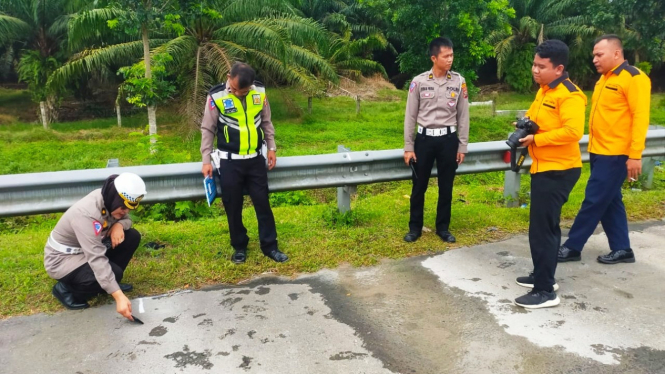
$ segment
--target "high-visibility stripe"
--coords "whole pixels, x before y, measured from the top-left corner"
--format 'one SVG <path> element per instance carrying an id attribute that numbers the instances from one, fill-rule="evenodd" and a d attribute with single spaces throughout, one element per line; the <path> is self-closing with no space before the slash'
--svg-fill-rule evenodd
<path id="1" fill-rule="evenodd" d="M 259 139 L 265 137 L 263 133 L 259 134 L 258 129 L 261 123 L 261 113 L 265 98 L 265 93 L 255 90 L 251 90 L 245 98 L 245 108 L 239 98 L 231 94 L 224 95 L 214 94 L 213 98 L 220 113 L 219 119 L 220 125 L 224 127 L 224 136 L 229 144 L 229 127 L 239 132 L 238 154 L 243 155 L 247 155 L 256 152 L 260 146 Z M 235 112 L 230 113 L 225 113 L 224 100 L 232 100 Z M 235 141 L 233 145 L 229 145 L 234 149 Z M 252 123 L 248 120 L 252 117 Z"/>

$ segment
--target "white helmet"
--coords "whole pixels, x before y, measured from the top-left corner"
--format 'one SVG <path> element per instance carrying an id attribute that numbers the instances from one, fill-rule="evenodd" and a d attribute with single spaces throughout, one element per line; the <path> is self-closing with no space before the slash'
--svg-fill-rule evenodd
<path id="1" fill-rule="evenodd" d="M 130 209 L 135 209 L 146 194 L 146 189 L 144 181 L 137 175 L 132 173 L 122 173 L 116 177 L 114 181 L 115 188 L 123 200 L 126 207 Z"/>

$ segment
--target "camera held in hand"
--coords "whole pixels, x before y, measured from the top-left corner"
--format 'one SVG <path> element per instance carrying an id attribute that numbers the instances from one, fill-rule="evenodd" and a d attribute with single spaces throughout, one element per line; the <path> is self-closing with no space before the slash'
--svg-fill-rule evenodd
<path id="1" fill-rule="evenodd" d="M 535 134 L 539 130 L 539 126 L 534 122 L 527 117 L 518 120 L 516 124 L 516 131 L 511 134 L 506 142 L 507 145 L 512 148 L 518 148 L 522 143 L 518 140 L 530 135 Z"/>
<path id="2" fill-rule="evenodd" d="M 522 151 L 518 155 L 517 148 L 521 146 L 520 139 L 524 138 L 529 135 L 534 134 L 538 131 L 539 127 L 535 122 L 526 117 L 518 120 L 516 124 L 516 131 L 511 134 L 506 142 L 506 143 L 510 148 L 511 170 L 515 172 L 519 172 L 528 152 L 527 148 L 522 148 Z M 516 155 L 519 158 L 516 160 Z"/>

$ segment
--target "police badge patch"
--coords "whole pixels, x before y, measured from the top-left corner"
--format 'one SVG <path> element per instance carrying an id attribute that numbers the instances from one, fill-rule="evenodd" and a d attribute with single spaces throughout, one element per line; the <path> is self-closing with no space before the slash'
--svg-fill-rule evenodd
<path id="1" fill-rule="evenodd" d="M 224 112 L 227 113 L 233 113 L 237 112 L 237 108 L 235 108 L 235 105 L 232 99 L 224 99 L 222 102 L 224 108 Z"/>
<path id="2" fill-rule="evenodd" d="M 216 106 L 213 98 L 211 96 L 209 99 L 209 104 L 210 110 L 212 110 L 216 108 Z"/>
<path id="3" fill-rule="evenodd" d="M 254 94 L 253 96 L 252 94 L 253 104 L 256 105 L 260 105 L 261 103 L 261 98 L 259 94 Z"/>
<path id="4" fill-rule="evenodd" d="M 102 224 L 98 221 L 94 220 L 93 222 L 93 226 L 94 232 L 96 236 L 99 235 L 103 228 Z"/>
<path id="5" fill-rule="evenodd" d="M 409 92 L 414 92 L 412 91 L 416 88 L 417 84 L 417 83 L 412 81 L 409 87 Z"/>

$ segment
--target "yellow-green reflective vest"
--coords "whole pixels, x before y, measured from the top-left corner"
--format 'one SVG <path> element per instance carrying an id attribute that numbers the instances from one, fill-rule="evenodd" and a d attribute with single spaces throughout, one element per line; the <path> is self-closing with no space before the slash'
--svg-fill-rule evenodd
<path id="1" fill-rule="evenodd" d="M 209 92 L 219 113 L 217 131 L 218 149 L 225 151 L 242 155 L 252 154 L 260 151 L 265 136 L 261 127 L 261 115 L 265 102 L 265 88 L 253 85 L 248 94 L 244 97 L 245 107 L 240 99 L 227 91 L 226 85 L 222 84 L 215 87 Z"/>

